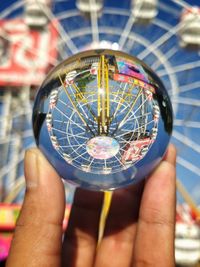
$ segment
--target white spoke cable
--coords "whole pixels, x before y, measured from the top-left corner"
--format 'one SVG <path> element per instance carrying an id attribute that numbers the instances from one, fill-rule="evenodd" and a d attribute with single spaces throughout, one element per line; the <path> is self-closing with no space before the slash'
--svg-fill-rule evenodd
<path id="1" fill-rule="evenodd" d="M 180 29 L 184 26 L 179 23 L 175 26 L 169 29 L 169 31 L 165 33 L 158 39 L 149 46 L 147 48 L 137 55 L 137 57 L 138 57 L 142 60 L 159 47 L 163 45 L 166 41 L 170 41 L 168 40 L 180 31 Z"/>
<path id="2" fill-rule="evenodd" d="M 8 143 L 14 141 L 16 137 L 15 136 L 14 134 L 9 134 L 11 135 L 8 135 L 4 137 L 0 137 L 0 144 L 3 144 Z M 33 133 L 32 128 L 31 130 L 27 130 L 23 132 L 22 133 L 22 138 L 24 138 L 33 137 Z M 30 144 L 32 145 L 35 143 Z"/>
<path id="3" fill-rule="evenodd" d="M 170 14 L 170 15 L 174 15 L 175 17 L 179 17 L 179 11 L 175 9 L 172 7 L 171 7 L 165 3 L 160 1 L 158 1 L 158 5 L 160 9 Z"/>
<path id="4" fill-rule="evenodd" d="M 165 56 L 162 62 L 158 59 L 151 65 L 151 67 L 154 71 L 158 71 L 156 70 L 160 67 L 159 66 L 163 64 L 163 62 L 166 62 L 173 56 L 178 52 L 178 48 L 176 47 L 172 47 L 165 55 Z"/>
<path id="5" fill-rule="evenodd" d="M 25 180 L 24 176 L 20 176 L 14 183 L 15 184 L 11 185 L 11 189 L 8 193 L 3 200 L 4 203 L 12 203 L 18 195 L 25 187 Z"/>
<path id="6" fill-rule="evenodd" d="M 124 44 L 125 44 L 128 37 L 135 22 L 135 18 L 141 12 L 141 8 L 143 3 L 143 1 L 141 1 L 139 6 L 137 10 L 136 11 L 136 12 L 135 17 L 134 17 L 131 10 L 129 18 L 126 24 L 122 33 L 121 34 L 119 41 L 118 41 L 120 49 L 123 50 Z"/>
<path id="7" fill-rule="evenodd" d="M 191 8 L 191 5 L 188 3 L 182 0 L 170 0 L 173 2 L 177 4 L 183 8 L 187 9 Z"/>
<path id="8" fill-rule="evenodd" d="M 162 45 L 172 37 L 178 33 L 181 29 L 185 27 L 185 25 L 180 22 L 173 27 L 169 29 L 167 33 L 164 34 L 158 39 L 154 42 L 152 44 L 139 54 L 137 56 L 141 59 L 143 59 L 149 55 L 152 51 L 152 50 L 156 49 Z M 172 1 L 177 3 L 182 6 L 182 7 L 187 9 L 193 7 L 184 1 L 180 0 L 172 0 Z"/>
<path id="9" fill-rule="evenodd" d="M 174 122 L 174 126 L 188 127 L 191 128 L 200 128 L 200 123 L 199 121 L 183 120 L 175 119 Z"/>
<path id="10" fill-rule="evenodd" d="M 157 72 L 158 76 L 160 77 L 174 73 L 183 72 L 185 72 L 187 70 L 192 70 L 196 68 L 199 68 L 200 66 L 200 60 L 196 60 L 198 61 L 189 62 L 189 63 L 182 64 L 175 66 L 171 69 L 170 70 L 169 72 L 165 70 L 161 70 Z"/>
<path id="11" fill-rule="evenodd" d="M 176 103 L 188 105 L 200 107 L 200 103 L 199 99 L 195 99 L 186 97 L 173 97 L 172 99 L 171 97 L 171 102 L 174 103 Z"/>
<path id="12" fill-rule="evenodd" d="M 175 130 L 173 132 L 173 137 L 182 143 L 198 153 L 200 153 L 200 145 L 192 140 L 190 140 L 192 139 L 179 132 Z"/>
<path id="13" fill-rule="evenodd" d="M 196 166 L 190 162 L 179 156 L 177 156 L 177 163 L 183 167 L 194 173 L 195 175 L 200 176 L 200 168 Z"/>
<path id="14" fill-rule="evenodd" d="M 17 162 L 10 162 L 2 167 L 0 170 L 0 180 L 2 180 L 4 176 L 14 169 L 19 163 L 23 161 L 25 152 L 24 150 L 19 154 Z"/>
<path id="15" fill-rule="evenodd" d="M 180 89 L 180 93 L 186 92 L 196 89 L 198 89 L 199 91 L 200 87 L 200 81 L 196 81 L 196 82 L 191 83 L 184 85 L 183 85 L 179 87 Z"/>
<path id="16" fill-rule="evenodd" d="M 91 22 L 92 32 L 93 42 L 98 43 L 99 41 L 99 36 L 98 25 L 98 21 L 97 10 L 96 12 L 95 7 L 93 10 L 92 6 L 96 6 L 96 0 L 89 0 L 90 10 L 90 16 Z"/>
<path id="17" fill-rule="evenodd" d="M 47 7 L 46 6 L 45 10 L 41 3 L 37 0 L 36 1 L 40 8 L 45 14 L 57 31 L 65 44 L 67 45 L 70 50 L 72 54 L 74 54 L 78 52 L 78 50 L 76 46 L 68 34 L 65 30 L 62 25 L 58 20 L 51 10 L 51 9 Z"/>
<path id="18" fill-rule="evenodd" d="M 72 124 L 76 124 L 75 125 L 83 130 L 86 130 L 78 124 L 76 123 L 67 116 L 66 114 L 56 107 L 54 108 L 59 112 L 65 117 L 68 119 L 66 120 L 69 120 Z"/>
<path id="19" fill-rule="evenodd" d="M 13 12 L 17 10 L 18 9 L 23 7 L 25 3 L 25 1 L 17 1 L 15 2 L 11 5 L 7 7 L 7 8 L 0 12 L 0 19 L 6 18 L 8 16 Z"/>

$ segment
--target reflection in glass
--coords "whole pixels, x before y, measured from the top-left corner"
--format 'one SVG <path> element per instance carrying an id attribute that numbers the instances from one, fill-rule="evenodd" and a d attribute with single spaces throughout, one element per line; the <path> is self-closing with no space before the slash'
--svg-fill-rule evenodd
<path id="1" fill-rule="evenodd" d="M 97 190 L 112 189 L 134 183 L 143 178 L 151 171 L 162 158 L 168 144 L 172 129 L 172 114 L 171 105 L 167 93 L 158 77 L 141 61 L 124 53 L 110 50 L 93 50 L 80 53 L 66 60 L 59 65 L 49 74 L 39 90 L 35 103 L 33 117 L 34 134 L 38 145 L 51 163 L 62 177 L 81 186 Z"/>

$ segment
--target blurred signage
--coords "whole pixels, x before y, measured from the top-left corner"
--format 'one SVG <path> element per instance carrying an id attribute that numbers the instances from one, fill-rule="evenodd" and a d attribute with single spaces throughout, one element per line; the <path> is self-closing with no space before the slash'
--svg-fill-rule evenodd
<path id="1" fill-rule="evenodd" d="M 9 231 L 14 230 L 16 221 L 19 215 L 20 210 L 21 206 L 16 204 L 8 205 L 10 204 L 0 204 L 0 231 Z"/>
<path id="2" fill-rule="evenodd" d="M 6 204 L 0 203 L 0 233 L 6 231 L 13 231 L 15 227 L 15 225 L 21 209 L 21 205 L 15 204 Z M 67 226 L 71 208 L 71 204 L 67 204 L 65 210 L 65 212 L 63 222 L 63 229 L 65 230 Z"/>
<path id="3" fill-rule="evenodd" d="M 10 86 L 29 85 L 39 85 L 43 80 L 45 76 L 45 73 L 49 70 L 52 65 L 53 60 L 57 58 L 57 46 L 58 34 L 55 28 L 52 23 L 48 23 L 46 30 L 39 31 L 39 30 L 30 29 L 25 23 L 23 19 L 12 19 L 7 20 L 0 20 L 0 86 L 5 86 L 12 85 Z"/>
<path id="4" fill-rule="evenodd" d="M 0 262 L 5 260 L 7 258 L 9 251 L 12 238 L 12 233 L 0 233 Z"/>
<path id="5" fill-rule="evenodd" d="M 9 250 L 11 242 L 17 219 L 19 216 L 21 208 L 21 205 L 15 204 L 6 204 L 0 203 L 0 263 L 2 261 L 1 260 L 5 260 L 8 255 Z M 65 210 L 65 212 L 63 222 L 63 231 L 65 231 L 67 227 L 68 222 L 71 208 L 71 204 L 67 204 Z"/>

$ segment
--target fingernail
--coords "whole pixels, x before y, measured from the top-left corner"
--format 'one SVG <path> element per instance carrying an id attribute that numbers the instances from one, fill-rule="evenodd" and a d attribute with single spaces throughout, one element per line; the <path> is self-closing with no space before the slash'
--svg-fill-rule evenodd
<path id="1" fill-rule="evenodd" d="M 34 148 L 26 151 L 25 156 L 25 177 L 26 185 L 27 189 L 37 188 L 38 186 L 39 171 L 38 168 L 38 157 L 37 152 Z"/>

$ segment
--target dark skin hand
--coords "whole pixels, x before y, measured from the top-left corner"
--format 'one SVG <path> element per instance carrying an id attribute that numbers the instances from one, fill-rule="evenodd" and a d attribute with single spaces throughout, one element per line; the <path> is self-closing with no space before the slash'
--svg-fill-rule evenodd
<path id="1" fill-rule="evenodd" d="M 153 173 L 143 182 L 125 189 L 116 190 L 113 195 L 111 206 L 106 225 L 104 236 L 97 250 L 98 227 L 103 198 L 103 192 L 93 192 L 80 189 L 76 191 L 69 222 L 63 242 L 62 238 L 62 224 L 65 207 L 65 198 L 63 182 L 38 149 L 32 149 L 26 152 L 25 161 L 26 193 L 21 213 L 18 220 L 6 267 L 56 267 L 60 266 L 71 267 L 151 267 L 174 267 L 174 238 L 176 197 L 175 182 L 175 172 L 176 152 L 174 147 L 170 145 L 165 157 Z"/>

